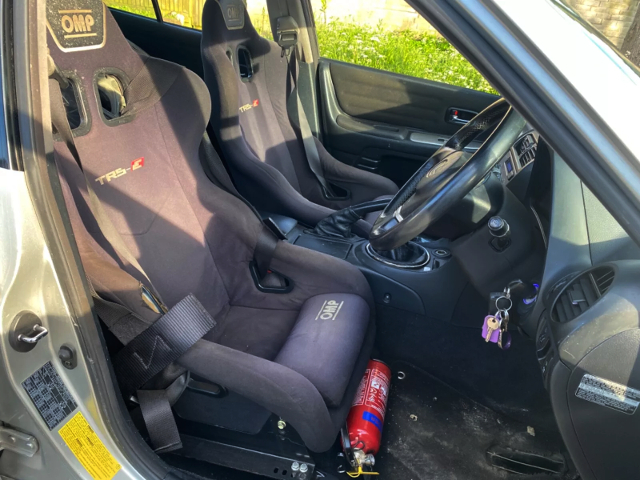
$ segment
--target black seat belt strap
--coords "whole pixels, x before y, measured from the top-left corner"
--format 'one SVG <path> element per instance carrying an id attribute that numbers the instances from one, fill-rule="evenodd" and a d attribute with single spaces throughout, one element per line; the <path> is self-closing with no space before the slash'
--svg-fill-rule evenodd
<path id="1" fill-rule="evenodd" d="M 138 390 L 137 397 L 144 422 L 152 445 L 156 453 L 166 453 L 183 447 L 182 445 L 178 430 L 167 395 L 166 390 Z"/>
<path id="2" fill-rule="evenodd" d="M 270 271 L 269 269 L 273 255 L 278 243 L 278 239 L 272 231 L 267 226 L 263 224 L 263 227 L 258 239 L 255 249 L 254 255 L 258 272 L 263 279 Z"/>
<path id="3" fill-rule="evenodd" d="M 171 386 L 163 390 L 142 390 L 138 389 L 187 351 L 190 347 L 215 326 L 215 322 L 197 300 L 191 294 L 151 325 L 134 312 L 123 305 L 105 300 L 91 286 L 97 315 L 120 341 L 126 345 L 114 358 L 114 368 L 123 393 L 130 398 L 135 394 L 152 445 L 155 451 L 165 453 L 182 447 L 181 442 L 167 393 Z"/>
<path id="4" fill-rule="evenodd" d="M 197 299 L 190 294 L 174 306 L 145 330 L 130 341 L 114 358 L 114 369 L 124 394 L 128 397 L 134 394 L 138 388 L 145 384 L 166 367 L 181 356 L 215 326 L 216 322 Z"/>
<path id="5" fill-rule="evenodd" d="M 324 175 L 324 171 L 317 146 L 300 96 L 298 81 L 298 63 L 302 54 L 298 39 L 297 25 L 291 17 L 278 18 L 277 40 L 282 49 L 283 55 L 287 55 L 288 67 L 288 79 L 291 83 L 289 90 L 294 97 L 292 102 L 287 102 L 287 106 L 293 110 L 294 116 L 298 121 L 298 125 L 307 162 L 312 172 L 320 184 L 327 198 L 336 197 Z"/>

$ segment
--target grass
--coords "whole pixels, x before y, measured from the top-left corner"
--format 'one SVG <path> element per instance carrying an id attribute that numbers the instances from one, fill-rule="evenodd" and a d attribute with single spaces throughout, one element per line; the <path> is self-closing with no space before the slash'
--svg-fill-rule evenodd
<path id="1" fill-rule="evenodd" d="M 391 31 L 378 27 L 370 27 L 348 22 L 335 21 L 327 23 L 318 17 L 316 24 L 320 54 L 326 58 L 444 83 L 494 94 L 498 93 L 482 76 L 446 39 L 431 33 L 412 30 Z M 252 15 L 252 23 L 263 37 L 272 38 L 267 12 L 263 10 L 262 14 Z"/>
<path id="2" fill-rule="evenodd" d="M 118 10 L 125 11 L 134 14 L 150 18 L 156 18 L 155 10 L 151 4 L 149 7 L 134 6 L 130 6 L 126 4 L 126 0 L 105 0 L 104 3 L 108 6 L 112 7 Z"/>
<path id="3" fill-rule="evenodd" d="M 475 68 L 447 41 L 443 38 L 429 33 L 409 30 L 391 32 L 380 28 L 373 28 L 352 23 L 336 22 L 325 24 L 318 22 L 317 29 L 319 48 L 322 56 L 336 60 L 444 83 L 490 93 L 497 93 Z"/>
<path id="4" fill-rule="evenodd" d="M 351 22 L 335 21 L 325 23 L 322 11 L 316 22 L 319 47 L 322 56 L 331 59 L 392 72 L 495 94 L 497 93 L 472 65 L 458 53 L 452 45 L 443 38 L 432 33 L 412 30 L 388 31 L 379 26 L 372 27 Z M 253 24 L 262 36 L 272 39 L 270 25 L 267 12 L 265 8 L 260 13 L 252 12 L 251 18 Z M 119 9 L 154 18 L 155 14 L 152 8 L 129 7 L 126 0 L 107 0 L 107 4 Z M 165 14 L 165 22 L 178 23 L 170 14 Z M 184 18 L 184 26 L 191 27 L 192 23 L 190 18 Z"/>

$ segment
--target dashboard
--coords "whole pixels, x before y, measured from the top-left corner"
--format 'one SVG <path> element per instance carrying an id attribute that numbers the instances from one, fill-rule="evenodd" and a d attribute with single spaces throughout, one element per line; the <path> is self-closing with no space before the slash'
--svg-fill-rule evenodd
<path id="1" fill-rule="evenodd" d="M 539 135 L 537 132 L 530 127 L 526 127 L 523 132 L 507 153 L 493 169 L 493 174 L 499 178 L 503 184 L 507 184 L 516 178 L 515 177 L 533 163 L 536 157 Z"/>
<path id="2" fill-rule="evenodd" d="M 535 340 L 536 354 L 545 387 L 549 391 L 556 420 L 566 445 L 584 480 L 609 480 L 638 477 L 637 450 L 640 446 L 640 355 L 640 296 L 638 286 L 640 275 L 640 249 L 593 193 L 568 166 L 543 140 L 532 133 L 537 142 L 534 166 L 521 168 L 520 158 L 527 148 L 517 143 L 500 165 L 503 178 L 509 173 L 509 161 L 515 170 L 506 182 L 516 181 L 525 168 L 531 171 L 527 192 L 528 204 L 546 218 L 546 256 L 537 303 L 520 327 Z"/>

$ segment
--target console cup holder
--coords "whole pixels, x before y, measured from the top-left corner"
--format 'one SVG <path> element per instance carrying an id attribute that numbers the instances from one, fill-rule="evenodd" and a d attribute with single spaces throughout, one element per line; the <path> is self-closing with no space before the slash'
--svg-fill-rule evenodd
<path id="1" fill-rule="evenodd" d="M 393 267 L 405 269 L 420 269 L 429 263 L 430 257 L 429 251 L 421 245 L 412 241 L 396 249 L 388 251 L 375 251 L 369 242 L 366 246 L 366 251 L 369 256 L 380 262 Z"/>

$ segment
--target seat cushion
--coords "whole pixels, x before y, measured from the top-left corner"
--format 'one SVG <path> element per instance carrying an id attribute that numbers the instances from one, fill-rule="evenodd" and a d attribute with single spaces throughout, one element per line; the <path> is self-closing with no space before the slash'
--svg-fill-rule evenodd
<path id="1" fill-rule="evenodd" d="M 295 325 L 275 361 L 299 373 L 308 379 L 317 389 L 329 407 L 337 407 L 341 403 L 366 333 L 370 318 L 370 308 L 362 297 L 351 294 L 326 294 L 313 297 L 305 302 Z"/>

